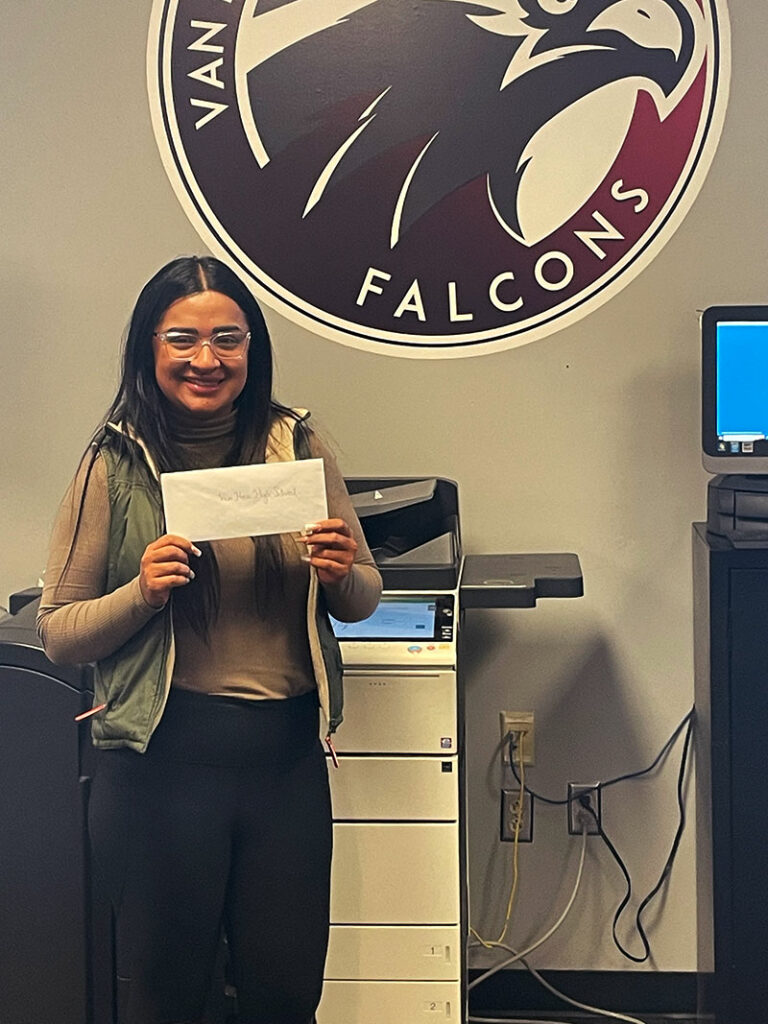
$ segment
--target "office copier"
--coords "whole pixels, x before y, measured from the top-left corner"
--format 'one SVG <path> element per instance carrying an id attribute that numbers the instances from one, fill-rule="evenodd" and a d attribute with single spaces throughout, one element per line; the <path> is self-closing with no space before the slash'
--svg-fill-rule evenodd
<path id="1" fill-rule="evenodd" d="M 468 920 L 463 802 L 463 718 L 460 679 L 460 629 L 464 607 L 531 607 L 540 596 L 575 596 L 581 593 L 581 572 L 575 555 L 462 555 L 456 483 L 446 479 L 353 479 L 346 482 L 385 586 L 377 612 L 361 623 L 334 623 L 345 667 L 345 719 L 335 741 L 338 767 L 328 760 L 334 811 L 334 853 L 331 898 L 331 936 L 318 1024 L 458 1024 L 465 1019 L 465 955 Z"/>

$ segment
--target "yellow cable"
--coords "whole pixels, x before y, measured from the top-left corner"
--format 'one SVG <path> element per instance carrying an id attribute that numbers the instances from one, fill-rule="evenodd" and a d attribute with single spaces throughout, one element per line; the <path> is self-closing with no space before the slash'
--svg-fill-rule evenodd
<path id="1" fill-rule="evenodd" d="M 513 840 L 513 879 L 502 932 L 496 941 L 484 939 L 474 928 L 470 927 L 469 931 L 485 948 L 490 949 L 498 947 L 503 942 L 508 929 L 514 902 L 517 893 L 519 877 L 519 863 L 518 859 L 519 845 L 519 836 L 523 819 L 525 795 L 524 748 L 524 733 L 520 732 L 517 750 L 519 754 L 518 762 L 519 776 L 519 795 L 515 810 L 515 818 Z"/>
<path id="2" fill-rule="evenodd" d="M 514 902 L 517 893 L 519 878 L 518 854 L 519 850 L 519 836 L 522 823 L 525 791 L 524 756 L 524 733 L 520 732 L 518 748 L 519 752 L 518 766 L 519 770 L 519 796 L 517 805 L 515 809 L 515 825 L 513 843 L 513 879 L 503 929 L 496 943 L 502 943 L 505 937 L 508 929 Z"/>

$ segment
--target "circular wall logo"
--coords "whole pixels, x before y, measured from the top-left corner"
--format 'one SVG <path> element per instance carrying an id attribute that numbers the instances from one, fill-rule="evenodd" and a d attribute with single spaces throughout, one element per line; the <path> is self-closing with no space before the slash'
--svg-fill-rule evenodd
<path id="1" fill-rule="evenodd" d="M 726 0 L 170 0 L 154 0 L 148 53 L 149 94 L 156 137 L 173 187 L 204 241 L 246 277 L 266 303 L 316 333 L 359 348 L 403 356 L 464 356 L 508 348 L 545 336 L 588 314 L 625 286 L 655 255 L 675 230 L 698 192 L 720 135 L 730 75 Z"/>

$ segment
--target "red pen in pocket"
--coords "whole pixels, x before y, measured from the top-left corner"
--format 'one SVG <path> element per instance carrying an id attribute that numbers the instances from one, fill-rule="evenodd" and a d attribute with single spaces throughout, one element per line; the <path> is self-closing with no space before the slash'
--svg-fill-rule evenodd
<path id="1" fill-rule="evenodd" d="M 103 703 L 90 708 L 74 717 L 74 721 L 79 722 L 101 711 L 107 707 L 107 703 Z"/>

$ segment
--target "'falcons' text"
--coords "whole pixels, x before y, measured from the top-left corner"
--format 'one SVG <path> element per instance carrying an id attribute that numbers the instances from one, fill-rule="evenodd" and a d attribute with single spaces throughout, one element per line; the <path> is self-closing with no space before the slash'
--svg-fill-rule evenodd
<path id="1" fill-rule="evenodd" d="M 550 292 L 558 292 L 567 288 L 573 280 L 575 272 L 574 260 L 566 253 L 559 250 L 551 250 L 544 253 L 536 260 L 533 270 L 534 281 L 538 287 Z M 573 231 L 573 235 L 601 261 L 608 255 L 600 242 L 624 240 L 625 236 L 599 211 L 595 210 L 591 215 L 600 227 Z M 525 306 L 525 299 L 510 286 L 517 278 L 513 271 L 505 270 L 495 276 L 488 285 L 487 296 L 491 305 L 502 312 L 516 312 Z M 415 315 L 420 322 L 427 322 L 428 315 L 419 278 L 414 278 L 392 313 L 393 318 L 400 318 L 406 313 Z M 383 295 L 385 290 L 384 284 L 392 279 L 391 273 L 369 266 L 356 299 L 357 306 L 363 306 L 370 294 Z M 619 179 L 611 186 L 611 195 L 619 202 L 634 200 L 633 213 L 638 214 L 648 206 L 649 194 L 639 187 L 625 192 L 623 180 Z M 447 284 L 447 306 L 450 322 L 473 321 L 474 313 L 468 310 L 460 310 L 457 282 L 450 280 Z"/>

